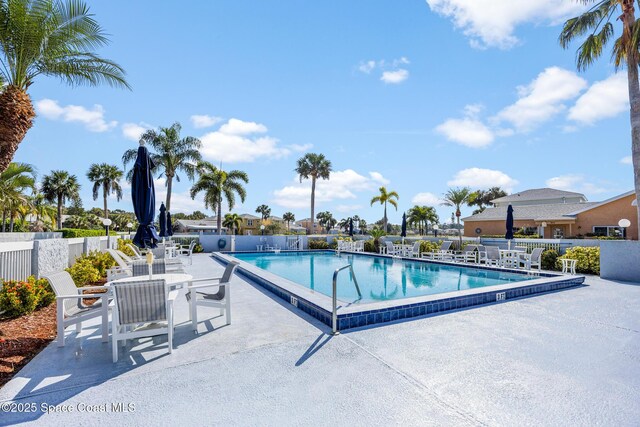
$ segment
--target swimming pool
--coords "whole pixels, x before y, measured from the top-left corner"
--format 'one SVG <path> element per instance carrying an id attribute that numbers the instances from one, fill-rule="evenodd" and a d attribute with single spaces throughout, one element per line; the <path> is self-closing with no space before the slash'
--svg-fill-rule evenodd
<path id="1" fill-rule="evenodd" d="M 351 263 L 362 293 L 362 299 L 358 298 L 353 279 L 347 269 L 338 275 L 337 288 L 337 298 L 343 301 L 364 303 L 376 301 L 383 301 L 437 294 L 509 283 L 537 278 L 507 271 L 490 270 L 463 266 L 457 266 L 355 254 L 324 252 L 293 253 L 236 253 L 234 257 L 306 287 L 312 291 L 332 297 L 332 281 L 334 270 Z"/>
<path id="2" fill-rule="evenodd" d="M 378 324 L 486 304 L 500 303 L 516 298 L 574 287 L 584 283 L 584 276 L 569 276 L 546 272 L 530 275 L 525 272 L 509 270 L 496 267 L 464 266 L 445 262 L 395 258 L 371 254 L 337 253 L 327 251 L 302 251 L 213 253 L 212 257 L 225 265 L 232 261 L 239 261 L 238 274 L 300 310 L 338 331 L 359 327 Z M 348 264 L 353 264 L 355 276 L 361 288 L 363 297 L 358 298 L 348 270 L 340 273 L 337 285 L 337 304 L 335 315 L 331 295 L 333 271 Z"/>

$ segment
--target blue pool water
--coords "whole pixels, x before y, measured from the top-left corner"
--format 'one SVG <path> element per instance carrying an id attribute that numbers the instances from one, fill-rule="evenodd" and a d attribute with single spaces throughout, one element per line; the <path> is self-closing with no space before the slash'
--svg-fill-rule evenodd
<path id="1" fill-rule="evenodd" d="M 325 295 L 331 296 L 333 274 L 336 269 L 348 264 L 352 264 L 356 278 L 360 286 L 362 294 L 362 302 L 393 300 L 411 297 L 429 295 L 503 284 L 537 278 L 523 274 L 468 267 L 461 267 L 424 262 L 395 259 L 385 257 L 345 254 L 337 255 L 331 252 L 297 253 L 236 253 L 232 256 Z M 338 275 L 338 299 L 349 302 L 357 300 L 357 293 L 348 269 Z"/>

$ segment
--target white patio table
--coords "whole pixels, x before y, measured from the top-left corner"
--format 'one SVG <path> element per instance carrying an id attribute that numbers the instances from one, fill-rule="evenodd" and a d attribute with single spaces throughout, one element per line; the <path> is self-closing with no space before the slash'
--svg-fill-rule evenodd
<path id="1" fill-rule="evenodd" d="M 504 267 L 517 268 L 518 264 L 519 255 L 526 251 L 511 249 L 500 249 L 500 266 Z"/>

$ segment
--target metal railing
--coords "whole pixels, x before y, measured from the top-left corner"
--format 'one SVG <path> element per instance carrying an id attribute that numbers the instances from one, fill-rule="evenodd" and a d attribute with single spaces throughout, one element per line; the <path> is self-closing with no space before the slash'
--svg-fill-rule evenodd
<path id="1" fill-rule="evenodd" d="M 332 290 L 332 334 L 338 334 L 337 329 L 337 279 L 339 272 L 348 268 L 350 269 L 351 277 L 353 279 L 356 290 L 360 300 L 362 296 L 356 277 L 354 273 L 352 264 L 348 264 L 335 270 L 333 275 Z"/>

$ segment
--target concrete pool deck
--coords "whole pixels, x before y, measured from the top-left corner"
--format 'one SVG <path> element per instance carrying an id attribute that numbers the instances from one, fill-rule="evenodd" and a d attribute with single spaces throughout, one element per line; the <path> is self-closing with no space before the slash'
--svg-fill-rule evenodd
<path id="1" fill-rule="evenodd" d="M 640 285 L 608 281 L 589 276 L 582 287 L 371 327 L 352 330 L 332 338 L 328 327 L 237 276 L 232 280 L 232 325 L 222 327 L 222 318 L 199 324 L 199 336 L 191 332 L 184 295 L 178 299 L 173 354 L 167 354 L 165 337 L 145 341 L 127 352 L 121 351 L 118 364 L 111 363 L 111 344 L 101 344 L 98 329 L 87 327 L 78 338 L 69 329 L 65 348 L 52 343 L 0 390 L 0 402 L 14 401 L 24 409 L 35 405 L 36 412 L 25 413 L 2 412 L 0 425 L 25 422 L 40 425 L 114 424 L 119 425 L 388 425 L 636 425 L 640 415 Z M 187 268 L 195 277 L 218 276 L 224 267 L 202 254 Z M 130 412 L 115 412 L 117 403 L 123 403 Z M 46 406 L 71 412 L 41 412 Z"/>

